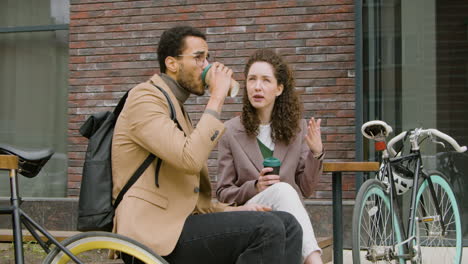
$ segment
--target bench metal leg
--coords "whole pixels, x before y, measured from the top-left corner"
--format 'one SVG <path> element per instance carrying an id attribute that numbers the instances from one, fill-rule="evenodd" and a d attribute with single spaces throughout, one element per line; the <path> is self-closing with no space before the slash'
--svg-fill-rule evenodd
<path id="1" fill-rule="evenodd" d="M 333 204 L 333 263 L 338 264 L 343 264 L 343 235 L 342 212 L 342 183 L 341 172 L 332 172 L 332 182 Z"/>

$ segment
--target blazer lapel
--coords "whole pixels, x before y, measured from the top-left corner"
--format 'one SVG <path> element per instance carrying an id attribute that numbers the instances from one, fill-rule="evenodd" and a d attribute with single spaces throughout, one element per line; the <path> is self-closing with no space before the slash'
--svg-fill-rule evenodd
<path id="1" fill-rule="evenodd" d="M 246 132 L 243 130 L 238 130 L 238 131 L 234 136 L 234 137 L 242 148 L 246 155 L 249 159 L 259 171 L 264 168 L 263 167 L 263 157 L 260 151 L 256 137 L 252 137 L 248 136 Z"/>
<path id="2" fill-rule="evenodd" d="M 288 146 L 285 143 L 281 142 L 276 142 L 275 144 L 274 153 L 273 151 L 273 156 L 280 160 L 283 164 L 284 161 L 284 158 L 288 150 Z"/>

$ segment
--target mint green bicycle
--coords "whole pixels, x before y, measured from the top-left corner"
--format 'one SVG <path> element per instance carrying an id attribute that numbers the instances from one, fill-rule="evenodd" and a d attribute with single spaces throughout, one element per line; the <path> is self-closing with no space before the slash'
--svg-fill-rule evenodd
<path id="1" fill-rule="evenodd" d="M 439 138 L 449 143 L 458 152 L 465 152 L 467 147 L 461 147 L 452 137 L 435 129 L 425 129 L 419 128 L 401 133 L 389 141 L 387 146 L 385 140 L 392 131 L 391 127 L 384 122 L 375 120 L 365 123 L 361 130 L 364 136 L 375 141 L 376 150 L 382 152 L 382 161 L 380 170 L 376 177 L 365 181 L 358 192 L 353 213 L 352 236 L 353 264 L 368 263 L 427 263 L 462 263 L 462 229 L 460 213 L 458 203 L 452 188 L 444 175 L 440 172 L 423 170 L 423 165 L 420 149 L 420 145 L 425 138 L 430 138 L 434 143 L 444 145 L 435 139 Z M 409 138 L 411 149 L 408 154 L 397 153 L 393 147 L 395 143 Z M 410 190 L 410 203 L 402 201 L 402 195 Z"/>

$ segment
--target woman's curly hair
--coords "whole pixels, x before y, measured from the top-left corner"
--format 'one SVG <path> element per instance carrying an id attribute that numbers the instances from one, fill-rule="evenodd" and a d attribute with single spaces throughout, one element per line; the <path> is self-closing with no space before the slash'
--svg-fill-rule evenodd
<path id="1" fill-rule="evenodd" d="M 272 112 L 271 120 L 272 140 L 275 142 L 281 141 L 287 144 L 294 138 L 299 129 L 299 124 L 302 112 L 302 106 L 300 103 L 299 98 L 295 90 L 295 82 L 292 71 L 286 62 L 280 56 L 270 49 L 259 49 L 250 57 L 245 67 L 244 72 L 246 79 L 251 66 L 256 62 L 266 62 L 272 65 L 278 85 L 282 84 L 284 87 L 283 92 L 276 98 Z M 260 124 L 260 120 L 255 109 L 251 104 L 248 98 L 247 89 L 245 88 L 243 99 L 243 109 L 241 117 L 241 121 L 245 128 L 248 135 L 258 135 L 258 129 Z"/>

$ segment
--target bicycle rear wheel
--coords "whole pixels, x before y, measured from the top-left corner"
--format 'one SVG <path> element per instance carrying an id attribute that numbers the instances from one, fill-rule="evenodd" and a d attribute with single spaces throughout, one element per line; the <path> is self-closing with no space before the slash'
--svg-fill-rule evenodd
<path id="1" fill-rule="evenodd" d="M 85 232 L 62 241 L 62 244 L 67 248 L 84 263 L 143 263 L 166 264 L 168 263 L 161 257 L 157 255 L 149 248 L 134 240 L 121 235 L 107 232 Z M 58 248 L 56 248 L 49 253 L 43 263 L 49 264 L 50 263 L 55 264 L 74 263 L 69 257 Z M 115 254 L 111 256 L 117 256 L 116 260 L 111 260 L 109 252 L 112 250 Z"/>
<path id="2" fill-rule="evenodd" d="M 420 221 L 416 224 L 416 228 L 418 228 L 420 241 L 422 263 L 461 263 L 462 251 L 462 240 L 461 219 L 457 201 L 450 185 L 439 172 L 432 172 L 428 174 L 432 182 L 437 203 L 432 198 L 430 185 L 428 179 L 424 180 L 419 188 L 416 201 L 417 209 L 417 215 Z M 435 205 L 438 204 L 441 211 L 438 213 Z M 445 232 L 442 230 L 445 225 Z"/>
<path id="3" fill-rule="evenodd" d="M 403 253 L 403 246 L 394 249 L 394 245 L 402 241 L 402 236 L 395 212 L 391 208 L 390 199 L 389 195 L 385 192 L 385 185 L 381 182 L 375 179 L 370 179 L 363 184 L 357 196 L 353 212 L 352 237 L 352 252 L 354 264 L 367 263 L 398 263 L 402 264 L 406 261 L 397 258 L 393 255 Z"/>

